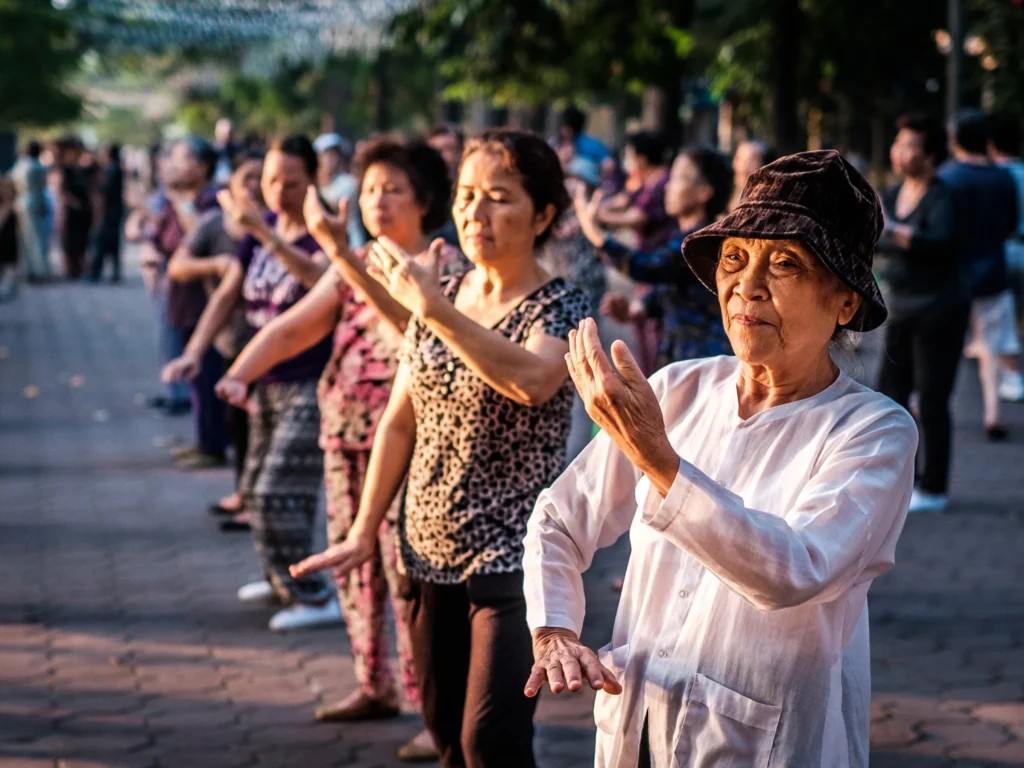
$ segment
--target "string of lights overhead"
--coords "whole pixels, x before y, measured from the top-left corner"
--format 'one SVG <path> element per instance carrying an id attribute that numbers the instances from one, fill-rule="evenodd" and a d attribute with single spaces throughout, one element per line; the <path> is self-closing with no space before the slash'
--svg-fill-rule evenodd
<path id="1" fill-rule="evenodd" d="M 87 13 L 78 15 L 76 24 L 90 36 L 130 47 L 150 49 L 172 46 L 200 48 L 230 48 L 263 41 L 272 41 L 291 55 L 318 56 L 329 52 L 357 48 L 375 48 L 380 44 L 382 24 L 394 15 L 408 9 L 417 0 L 88 0 Z M 57 7 L 73 5 L 75 0 L 53 0 Z"/>

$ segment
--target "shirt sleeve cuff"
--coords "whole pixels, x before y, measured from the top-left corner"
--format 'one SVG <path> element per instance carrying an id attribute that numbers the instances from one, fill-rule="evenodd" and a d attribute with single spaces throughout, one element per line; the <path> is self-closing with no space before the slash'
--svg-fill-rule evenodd
<path id="1" fill-rule="evenodd" d="M 540 628 L 553 628 L 569 630 L 573 632 L 579 637 L 582 630 L 582 623 L 567 615 L 558 613 L 548 613 L 538 610 L 532 611 L 528 610 L 527 621 L 531 633 Z"/>
<path id="2" fill-rule="evenodd" d="M 641 520 L 645 524 L 660 532 L 665 530 L 672 521 L 679 513 L 688 498 L 693 485 L 685 470 L 688 465 L 681 460 L 678 472 L 667 495 L 663 499 L 652 483 L 649 487 L 644 503 Z"/>

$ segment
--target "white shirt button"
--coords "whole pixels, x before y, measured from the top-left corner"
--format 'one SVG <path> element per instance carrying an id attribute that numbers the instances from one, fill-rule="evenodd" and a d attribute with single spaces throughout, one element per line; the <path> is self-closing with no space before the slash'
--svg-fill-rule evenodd
<path id="1" fill-rule="evenodd" d="M 679 596 L 684 599 L 688 598 L 690 594 L 689 590 L 683 589 L 679 591 Z"/>
<path id="2" fill-rule="evenodd" d="M 659 657 L 664 658 L 668 657 L 668 652 L 664 650 L 660 650 L 662 651 L 659 651 Z"/>

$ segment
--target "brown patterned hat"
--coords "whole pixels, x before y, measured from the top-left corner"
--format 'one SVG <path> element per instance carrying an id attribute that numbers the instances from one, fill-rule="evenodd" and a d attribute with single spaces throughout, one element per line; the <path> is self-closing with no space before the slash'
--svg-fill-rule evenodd
<path id="1" fill-rule="evenodd" d="M 881 325 L 887 317 L 887 310 L 871 270 L 874 248 L 883 228 L 883 214 L 877 194 L 860 173 L 835 150 L 798 153 L 782 158 L 760 169 L 749 178 L 737 208 L 718 222 L 692 234 L 684 241 L 682 249 L 686 262 L 704 285 L 714 292 L 716 288 L 715 276 L 721 242 L 728 237 L 759 239 L 797 239 L 807 245 L 840 280 L 862 297 L 861 307 L 846 327 L 856 331 L 869 331 Z"/>

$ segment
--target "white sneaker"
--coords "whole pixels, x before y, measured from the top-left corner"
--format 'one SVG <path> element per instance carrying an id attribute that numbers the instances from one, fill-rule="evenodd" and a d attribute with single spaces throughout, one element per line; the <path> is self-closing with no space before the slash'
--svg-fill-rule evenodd
<path id="1" fill-rule="evenodd" d="M 908 513 L 912 514 L 919 513 L 942 513 L 948 506 L 948 497 L 943 494 L 933 494 L 920 491 L 915 489 L 912 494 Z"/>
<path id="2" fill-rule="evenodd" d="M 1019 371 L 1004 372 L 1001 378 L 998 390 L 998 395 L 1000 399 L 1010 402 L 1019 402 L 1024 400 L 1024 375 Z"/>
<path id="3" fill-rule="evenodd" d="M 258 580 L 246 584 L 239 588 L 237 595 L 238 600 L 244 603 L 257 602 L 269 602 L 273 600 L 275 596 L 274 588 L 268 580 Z"/>
<path id="4" fill-rule="evenodd" d="M 343 620 L 338 599 L 333 599 L 320 606 L 316 606 L 301 604 L 283 609 L 272 616 L 269 623 L 269 630 L 276 632 L 286 632 L 338 624 Z"/>

